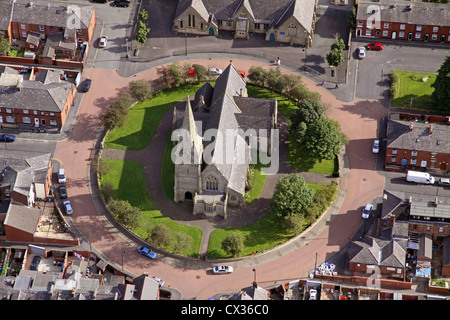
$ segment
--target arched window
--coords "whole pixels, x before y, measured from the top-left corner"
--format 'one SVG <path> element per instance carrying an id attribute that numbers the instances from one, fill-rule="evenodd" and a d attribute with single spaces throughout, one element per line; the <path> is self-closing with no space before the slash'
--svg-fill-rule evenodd
<path id="1" fill-rule="evenodd" d="M 209 176 L 206 180 L 206 190 L 210 190 L 217 191 L 219 189 L 218 186 L 218 182 L 217 178 L 213 177 L 214 176 Z"/>
<path id="2" fill-rule="evenodd" d="M 290 23 L 292 24 L 289 24 L 287 28 L 288 30 L 288 35 L 291 36 L 295 36 L 297 32 L 297 25 L 294 23 Z"/>

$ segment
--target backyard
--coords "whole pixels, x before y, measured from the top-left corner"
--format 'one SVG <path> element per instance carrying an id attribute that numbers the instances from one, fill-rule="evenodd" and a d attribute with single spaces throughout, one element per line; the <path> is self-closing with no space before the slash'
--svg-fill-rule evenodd
<path id="1" fill-rule="evenodd" d="M 432 110 L 433 108 L 433 104 L 431 96 L 434 90 L 432 86 L 436 79 L 437 74 L 433 73 L 427 73 L 404 71 L 393 71 L 391 77 L 391 106 L 396 107 Z"/>

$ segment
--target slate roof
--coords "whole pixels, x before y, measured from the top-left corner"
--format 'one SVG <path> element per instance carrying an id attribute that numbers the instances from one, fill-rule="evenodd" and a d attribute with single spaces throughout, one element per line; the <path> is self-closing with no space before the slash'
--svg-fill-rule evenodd
<path id="1" fill-rule="evenodd" d="M 24 206 L 11 203 L 6 217 L 4 223 L 6 225 L 11 227 L 25 232 L 29 234 L 35 234 L 36 230 L 40 217 L 40 210 L 32 207 L 30 208 Z"/>
<path id="2" fill-rule="evenodd" d="M 17 0 L 14 4 L 12 22 L 22 23 L 46 26 L 51 26 L 64 28 L 68 28 L 68 22 L 75 16 L 78 20 L 80 29 L 88 29 L 94 12 L 94 6 L 88 5 L 77 4 L 72 7 L 69 3 L 64 3 L 43 1 Z M 34 2 L 32 6 L 29 6 L 30 2 Z M 0 0 L 6 2 L 10 2 L 7 0 Z"/>
<path id="3" fill-rule="evenodd" d="M 450 152 L 450 126 L 433 123 L 424 123 L 395 120 L 389 120 L 387 128 L 387 148 L 412 150 L 417 151 L 425 151 L 449 154 Z"/>
<path id="4" fill-rule="evenodd" d="M 10 22 L 12 9 L 12 5 L 10 1 L 6 0 L 1 0 L 0 3 L 0 30 L 5 31 L 9 29 Z"/>
<path id="5" fill-rule="evenodd" d="M 380 8 L 380 18 L 381 22 L 395 22 L 408 24 L 425 25 L 448 26 L 450 25 L 450 7 L 446 4 L 415 1 L 414 2 L 398 0 L 397 1 L 383 0 L 376 2 L 362 0 L 358 2 L 357 20 L 366 20 L 372 15 L 372 11 L 368 7 L 375 4 Z M 408 10 L 410 6 L 412 6 L 412 10 Z"/>
<path id="6" fill-rule="evenodd" d="M 402 268 L 405 267 L 407 240 L 385 240 L 366 236 L 360 241 L 354 241 L 352 242 L 348 253 L 350 262 L 351 262 L 369 265 L 373 265 Z"/>

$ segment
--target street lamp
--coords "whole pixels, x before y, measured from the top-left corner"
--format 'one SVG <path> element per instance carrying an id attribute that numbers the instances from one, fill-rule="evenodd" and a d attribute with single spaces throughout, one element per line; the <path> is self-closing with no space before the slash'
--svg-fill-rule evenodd
<path id="1" fill-rule="evenodd" d="M 123 254 L 127 253 L 126 252 L 126 250 L 122 250 L 121 254 L 122 268 L 122 274 L 124 271 L 123 262 L 124 264 L 123 259 Z"/>
<path id="2" fill-rule="evenodd" d="M 256 283 L 256 270 L 254 267 L 252 270 L 254 273 L 254 283 Z"/>

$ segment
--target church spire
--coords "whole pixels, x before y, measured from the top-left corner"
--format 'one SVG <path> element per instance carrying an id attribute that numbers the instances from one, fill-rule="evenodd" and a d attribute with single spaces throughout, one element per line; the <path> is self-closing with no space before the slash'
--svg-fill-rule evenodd
<path id="1" fill-rule="evenodd" d="M 195 139 L 195 135 L 197 134 L 197 129 L 196 127 L 192 109 L 191 107 L 190 100 L 189 96 L 188 95 L 187 99 L 185 111 L 183 120 L 182 129 L 189 131 L 191 143 L 193 143 Z"/>

